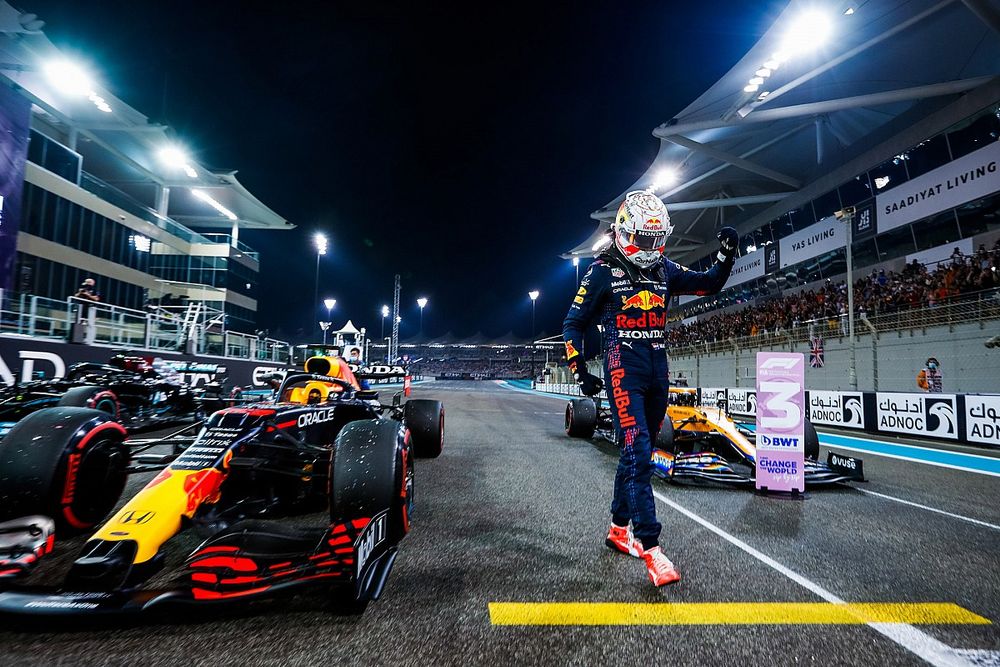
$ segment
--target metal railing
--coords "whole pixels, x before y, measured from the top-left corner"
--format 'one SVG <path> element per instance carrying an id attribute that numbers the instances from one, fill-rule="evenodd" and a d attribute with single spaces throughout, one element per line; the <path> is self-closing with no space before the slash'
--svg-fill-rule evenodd
<path id="1" fill-rule="evenodd" d="M 0 290 L 0 333 L 41 339 L 63 341 L 75 340 L 82 343 L 174 352 L 187 352 L 287 364 L 291 358 L 291 345 L 284 341 L 225 330 L 223 312 L 196 303 L 185 307 L 158 307 L 147 312 L 73 297 L 61 300 Z"/>
<path id="2" fill-rule="evenodd" d="M 865 336 L 873 333 L 886 333 L 945 325 L 950 326 L 972 322 L 983 323 L 1000 320 L 1000 290 L 994 289 L 959 296 L 937 305 L 882 313 L 867 313 L 863 310 L 858 311 L 855 336 Z M 735 349 L 747 350 L 786 342 L 790 344 L 807 342 L 815 336 L 848 337 L 847 313 L 835 316 L 820 318 L 801 322 L 789 327 L 751 335 L 680 344 L 674 343 L 669 345 L 671 358 L 709 354 L 731 352 Z"/>

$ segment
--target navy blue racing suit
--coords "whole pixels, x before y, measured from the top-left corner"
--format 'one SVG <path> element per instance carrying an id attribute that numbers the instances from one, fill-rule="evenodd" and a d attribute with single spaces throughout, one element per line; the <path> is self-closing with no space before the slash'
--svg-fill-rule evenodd
<path id="1" fill-rule="evenodd" d="M 668 359 L 664 340 L 667 312 L 671 296 L 687 294 L 705 295 L 718 292 L 728 279 L 733 265 L 733 259 L 722 259 L 706 272 L 692 271 L 668 259 L 649 269 L 641 270 L 613 248 L 597 258 L 587 270 L 564 322 L 563 332 L 569 366 L 575 374 L 577 362 L 584 363 L 579 353 L 586 329 L 595 323 L 602 325 L 602 350 L 604 357 L 604 380 L 614 425 L 616 443 L 621 449 L 611 509 L 612 522 L 623 527 L 631 520 L 634 534 L 647 550 L 657 545 L 661 527 L 657 521 L 650 482 L 652 447 L 664 419 L 668 402 Z"/>

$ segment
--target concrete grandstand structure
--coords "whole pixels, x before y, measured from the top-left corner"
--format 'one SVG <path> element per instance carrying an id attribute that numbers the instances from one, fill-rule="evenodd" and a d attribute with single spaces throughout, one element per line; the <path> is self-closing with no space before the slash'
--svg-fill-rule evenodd
<path id="1" fill-rule="evenodd" d="M 715 298 L 675 298 L 674 313 L 687 324 L 720 312 L 749 307 L 845 278 L 850 255 L 856 279 L 877 269 L 896 274 L 913 261 L 930 265 L 951 258 L 956 249 L 967 258 L 981 246 L 991 249 L 1000 237 L 1000 21 L 995 4 L 981 0 L 874 0 L 864 3 L 824 3 L 822 16 L 814 6 L 792 1 L 750 51 L 706 92 L 652 132 L 661 141 L 657 157 L 635 183 L 590 216 L 599 224 L 592 235 L 565 255 L 572 258 L 591 255 L 604 236 L 626 191 L 650 188 L 666 202 L 674 227 L 667 256 L 693 268 L 707 268 L 713 260 L 716 229 L 734 225 L 741 235 L 740 256 L 726 289 Z M 810 375 L 817 388 L 878 388 L 880 367 L 884 388 L 909 389 L 917 367 L 900 369 L 899 351 L 878 342 L 878 335 L 921 326 L 927 339 L 911 348 L 912 358 L 948 354 L 955 383 L 949 391 L 994 391 L 1000 356 L 982 343 L 996 333 L 995 284 L 973 299 L 988 307 L 955 307 L 947 323 L 937 323 L 931 313 L 921 322 L 895 320 L 873 325 L 875 314 L 854 328 L 865 350 L 847 342 L 847 327 L 821 331 L 829 338 L 845 339 L 826 349 L 838 370 L 846 369 L 850 355 L 853 384 L 846 373 L 818 370 Z M 705 386 L 753 385 L 751 351 L 771 347 L 808 352 L 816 323 L 795 322 L 802 330 L 775 339 L 699 340 L 672 350 L 674 365 Z M 957 337 L 946 329 L 927 332 L 924 325 L 954 327 L 970 317 L 969 334 Z M 889 368 L 901 370 L 890 380 L 884 375 Z"/>
<path id="2" fill-rule="evenodd" d="M 95 76 L 68 58 L 40 30 L 40 22 L 0 2 L 0 83 L 11 104 L 30 106 L 30 124 L 16 257 L 5 298 L 22 293 L 53 300 L 65 300 L 87 276 L 95 279 L 103 302 L 134 310 L 153 305 L 203 304 L 207 311 L 223 314 L 222 326 L 251 332 L 256 326 L 259 255 L 239 239 L 240 228 L 291 230 L 292 225 L 253 196 L 238 180 L 235 171 L 211 169 L 190 156 L 169 127 L 151 121 L 96 81 Z"/>

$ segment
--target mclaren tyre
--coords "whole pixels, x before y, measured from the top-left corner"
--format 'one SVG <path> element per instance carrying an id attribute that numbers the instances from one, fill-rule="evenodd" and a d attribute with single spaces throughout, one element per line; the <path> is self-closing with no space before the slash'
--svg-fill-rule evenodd
<path id="1" fill-rule="evenodd" d="M 354 614 L 362 613 L 370 601 L 378 599 L 394 562 L 398 543 L 408 531 L 413 499 L 413 473 L 410 441 L 400 438 L 398 423 L 390 420 L 364 420 L 347 424 L 339 434 L 334 446 L 331 491 L 331 524 L 342 528 L 350 534 L 354 543 L 359 544 L 354 591 L 339 591 L 336 600 L 341 611 Z"/>
<path id="2" fill-rule="evenodd" d="M 91 530 L 113 509 L 125 487 L 130 452 L 124 444 L 125 430 L 104 411 L 75 407 L 54 407 L 31 414 L 16 424 L 0 443 L 0 521 L 30 515 L 45 515 L 54 520 L 62 534 Z"/>
<path id="3" fill-rule="evenodd" d="M 805 458 L 809 459 L 818 460 L 820 452 L 818 435 L 813 425 L 809 420 L 804 421 L 804 452 Z"/>
<path id="4" fill-rule="evenodd" d="M 594 435 L 597 424 L 597 407 L 595 401 L 590 398 L 571 399 L 566 407 L 565 420 L 565 429 L 568 436 L 572 437 L 589 439 Z"/>
<path id="5" fill-rule="evenodd" d="M 441 454 L 443 448 L 444 428 L 444 410 L 443 405 L 439 400 L 415 399 L 406 402 L 403 407 L 403 421 L 412 436 L 412 444 L 415 456 L 419 458 L 435 458 Z"/>

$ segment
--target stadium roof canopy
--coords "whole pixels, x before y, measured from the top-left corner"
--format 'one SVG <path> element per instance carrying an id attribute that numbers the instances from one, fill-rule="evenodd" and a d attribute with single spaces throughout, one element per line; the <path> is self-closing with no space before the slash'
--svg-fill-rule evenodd
<path id="1" fill-rule="evenodd" d="M 148 118 L 118 98 L 97 81 L 96 73 L 88 71 L 56 47 L 41 31 L 42 23 L 33 15 L 23 13 L 0 0 L 0 74 L 33 103 L 34 125 L 57 135 L 57 139 L 82 155 L 85 171 L 144 205 L 185 225 L 202 228 L 232 229 L 237 224 L 241 227 L 267 229 L 290 229 L 294 226 L 254 197 L 236 178 L 236 171 L 212 169 L 198 162 L 188 154 L 168 126 L 149 122 Z"/>
<path id="2" fill-rule="evenodd" d="M 791 2 L 757 43 L 730 71 L 678 114 L 652 131 L 660 141 L 659 153 L 645 173 L 623 193 L 590 216 L 600 223 L 592 236 L 564 256 L 587 256 L 612 221 L 623 196 L 630 190 L 653 189 L 666 203 L 675 227 L 668 249 L 674 259 L 691 260 L 705 253 L 702 244 L 714 240 L 716 228 L 732 224 L 743 234 L 825 193 L 874 166 L 1000 100 L 1000 13 L 994 0 L 867 0 L 818 2 Z M 820 16 L 826 17 L 828 39 L 823 41 Z"/>

